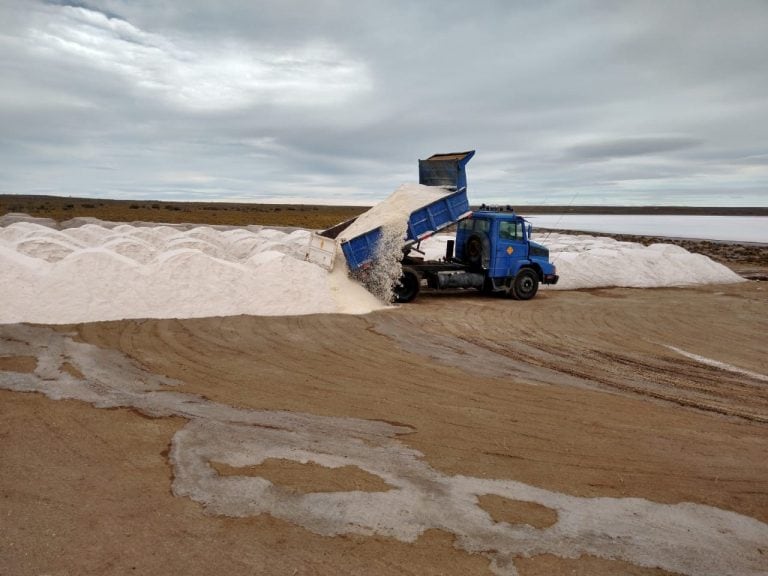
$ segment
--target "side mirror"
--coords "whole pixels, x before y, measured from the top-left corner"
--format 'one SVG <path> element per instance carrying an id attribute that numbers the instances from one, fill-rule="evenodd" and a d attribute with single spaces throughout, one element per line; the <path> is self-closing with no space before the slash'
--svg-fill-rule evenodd
<path id="1" fill-rule="evenodd" d="M 532 226 L 533 225 L 529 224 L 527 226 L 527 233 L 529 241 L 531 238 L 532 240 Z"/>

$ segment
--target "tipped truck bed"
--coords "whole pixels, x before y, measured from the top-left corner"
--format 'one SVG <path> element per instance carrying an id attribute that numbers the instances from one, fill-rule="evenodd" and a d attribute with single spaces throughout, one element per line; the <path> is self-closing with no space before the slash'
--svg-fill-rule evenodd
<path id="1" fill-rule="evenodd" d="M 466 189 L 462 189 L 446 196 L 412 212 L 409 218 L 405 242 L 405 247 L 416 243 L 453 224 L 471 215 Z M 342 242 L 341 247 L 347 261 L 349 269 L 353 271 L 365 267 L 371 263 L 375 257 L 375 251 L 382 234 L 382 228 L 378 227 L 370 231 Z"/>

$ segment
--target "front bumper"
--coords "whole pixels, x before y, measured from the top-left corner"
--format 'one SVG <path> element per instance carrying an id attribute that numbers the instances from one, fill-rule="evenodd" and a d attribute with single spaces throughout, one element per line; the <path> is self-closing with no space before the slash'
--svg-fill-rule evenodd
<path id="1" fill-rule="evenodd" d="M 558 280 L 559 280 L 559 276 L 555 274 L 550 274 L 552 275 L 544 275 L 542 283 L 546 285 L 552 285 L 557 284 Z"/>

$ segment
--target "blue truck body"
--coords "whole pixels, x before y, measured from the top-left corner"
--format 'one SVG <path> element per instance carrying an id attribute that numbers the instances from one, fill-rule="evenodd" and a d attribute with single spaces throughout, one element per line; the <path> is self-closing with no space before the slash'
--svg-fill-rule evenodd
<path id="1" fill-rule="evenodd" d="M 407 302 L 415 298 L 423 284 L 435 289 L 458 288 L 474 288 L 487 292 L 503 292 L 516 299 L 527 300 L 535 295 L 540 283 L 553 284 L 558 281 L 555 267 L 549 260 L 549 252 L 545 247 L 532 241 L 530 224 L 511 210 L 483 210 L 472 213 L 467 195 L 465 167 L 475 151 L 433 155 L 425 160 L 419 160 L 419 179 L 421 185 L 445 187 L 446 195 L 438 200 L 415 210 L 409 216 L 403 250 L 403 275 L 394 289 L 396 301 Z M 382 228 L 377 228 L 341 242 L 341 247 L 351 273 L 363 276 L 366 268 L 375 262 L 377 247 L 382 236 Z M 454 224 L 458 224 L 456 240 L 448 243 L 448 248 L 444 258 L 438 261 L 426 261 L 416 255 L 420 241 Z"/>
<path id="2" fill-rule="evenodd" d="M 535 272 L 540 283 L 553 284 L 558 280 L 555 267 L 549 260 L 548 248 L 531 240 L 532 226 L 522 217 L 517 215 L 510 208 L 497 211 L 476 211 L 467 219 L 459 223 L 455 244 L 455 260 L 472 264 L 483 271 L 487 282 L 486 288 L 493 290 L 508 289 L 509 285 L 519 274 L 522 270 L 527 268 Z M 476 248 L 481 250 L 478 256 Z"/>

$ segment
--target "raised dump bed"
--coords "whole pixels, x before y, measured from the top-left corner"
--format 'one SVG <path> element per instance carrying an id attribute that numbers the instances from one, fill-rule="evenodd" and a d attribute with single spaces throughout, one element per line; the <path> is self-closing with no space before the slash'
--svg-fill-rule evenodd
<path id="1" fill-rule="evenodd" d="M 425 160 L 419 160 L 419 185 L 403 185 L 389 198 L 354 220 L 342 223 L 312 237 L 306 259 L 330 269 L 333 265 L 337 243 L 341 247 L 350 270 L 355 271 L 368 266 L 375 258 L 376 251 L 383 234 L 382 227 L 389 222 L 393 214 L 402 219 L 407 215 L 407 226 L 404 242 L 404 247 L 415 243 L 471 215 L 467 194 L 465 165 L 475 155 L 473 151 L 445 154 L 436 154 Z"/>
<path id="2" fill-rule="evenodd" d="M 412 301 L 424 286 L 434 290 L 453 289 L 476 289 L 486 293 L 501 293 L 518 300 L 529 300 L 535 296 L 540 284 L 556 284 L 559 279 L 556 268 L 549 258 L 549 250 L 531 239 L 531 226 L 512 210 L 484 210 L 472 213 L 467 199 L 465 165 L 475 152 L 435 155 L 419 162 L 420 184 L 403 185 L 389 197 L 360 216 L 353 222 L 342 223 L 312 238 L 317 243 L 314 259 L 311 247 L 308 258 L 314 262 L 324 261 L 333 265 L 337 243 L 341 246 L 351 273 L 372 291 L 385 299 L 393 297 L 395 301 L 403 303 Z M 428 261 L 415 244 L 431 235 L 458 222 L 455 239 L 447 241 L 444 258 Z M 414 249 L 421 256 L 412 256 Z"/>
<path id="3" fill-rule="evenodd" d="M 418 242 L 470 215 L 471 213 L 465 188 L 448 194 L 442 198 L 435 201 L 412 212 L 408 220 L 406 237 L 404 241 L 404 247 Z M 375 258 L 376 250 L 382 235 L 382 227 L 377 227 L 369 231 L 351 238 L 342 240 L 340 244 L 350 270 L 354 271 L 370 264 Z"/>

